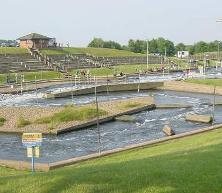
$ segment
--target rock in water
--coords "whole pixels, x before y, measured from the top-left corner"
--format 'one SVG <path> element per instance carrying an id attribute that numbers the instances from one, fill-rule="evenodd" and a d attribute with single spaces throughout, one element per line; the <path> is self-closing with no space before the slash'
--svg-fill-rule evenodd
<path id="1" fill-rule="evenodd" d="M 174 130 L 167 125 L 166 124 L 163 128 L 163 132 L 168 136 L 170 136 L 175 135 L 175 134 Z"/>
<path id="2" fill-rule="evenodd" d="M 186 121 L 198 122 L 203 123 L 211 123 L 213 121 L 213 117 L 209 115 L 199 115 L 194 114 L 190 115 L 186 115 Z"/>

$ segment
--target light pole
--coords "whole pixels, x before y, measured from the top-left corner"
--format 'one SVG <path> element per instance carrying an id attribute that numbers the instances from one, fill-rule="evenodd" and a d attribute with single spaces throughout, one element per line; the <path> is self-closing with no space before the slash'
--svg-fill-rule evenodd
<path id="1" fill-rule="evenodd" d="M 219 57 L 220 51 L 220 41 L 218 41 L 218 61 L 219 63 L 219 59 L 220 55 Z M 218 23 L 222 23 L 222 18 L 219 19 L 215 21 Z M 222 68 L 222 63 L 221 66 Z"/>
<path id="2" fill-rule="evenodd" d="M 147 41 L 147 53 L 146 51 L 147 55 L 147 71 L 148 73 L 149 65 L 149 40 L 147 39 L 146 43 Z"/>
<path id="3" fill-rule="evenodd" d="M 216 66 L 216 70 L 220 62 L 220 41 L 218 41 L 218 53 L 217 57 L 218 61 Z"/>

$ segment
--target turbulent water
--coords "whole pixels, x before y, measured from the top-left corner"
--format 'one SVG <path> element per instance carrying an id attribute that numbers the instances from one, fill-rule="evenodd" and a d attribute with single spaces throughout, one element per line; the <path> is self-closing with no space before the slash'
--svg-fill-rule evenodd
<path id="1" fill-rule="evenodd" d="M 91 127 L 84 130 L 77 131 L 57 136 L 44 136 L 43 143 L 41 149 L 41 157 L 36 161 L 41 162 L 48 163 L 79 156 L 86 155 L 97 152 L 99 148 L 101 148 L 103 151 L 125 146 L 131 144 L 135 144 L 149 140 L 165 137 L 162 129 L 165 124 L 169 124 L 174 129 L 176 133 L 180 133 L 196 129 L 201 127 L 210 126 L 207 124 L 201 124 L 186 122 L 184 118 L 187 113 L 212 114 L 212 108 L 211 104 L 214 96 L 202 94 L 196 94 L 168 91 L 150 91 L 148 92 L 137 92 L 107 93 L 99 94 L 98 99 L 99 102 L 119 99 L 132 98 L 142 96 L 154 96 L 156 104 L 176 104 L 191 105 L 193 108 L 163 109 L 158 109 L 151 111 L 146 111 L 133 115 L 136 121 L 135 123 L 129 123 L 117 121 L 100 125 L 101 141 L 101 146 L 99 147 L 98 138 L 98 131 L 96 127 Z M 76 96 L 68 98 L 54 99 L 47 100 L 42 98 L 43 93 L 48 92 L 55 92 L 67 90 L 75 88 L 75 85 L 71 84 L 66 84 L 64 85 L 52 86 L 48 88 L 38 90 L 38 92 L 29 92 L 22 95 L 0 95 L 0 106 L 61 106 L 72 103 L 77 104 L 84 104 L 89 103 L 95 100 L 94 95 Z M 0 159 L 29 160 L 26 156 L 26 149 L 22 146 L 21 137 L 20 135 L 10 134 L 0 134 Z M 127 80 L 130 82 L 139 82 L 181 79 L 184 75 L 180 73 L 174 73 L 174 74 L 158 76 L 145 76 L 130 78 Z M 215 110 L 215 123 L 222 123 L 222 107 L 218 106 Z M 221 77 L 221 69 L 216 70 L 214 69 L 208 71 L 206 77 Z M 222 97 L 217 96 L 217 101 L 222 101 Z M 196 72 L 192 72 L 194 77 Z M 76 85 L 76 88 L 82 86 Z"/>
<path id="2" fill-rule="evenodd" d="M 140 93 L 134 92 L 116 93 L 109 95 L 104 94 L 99 96 L 99 101 L 140 96 L 154 96 L 155 100 L 157 104 L 181 104 L 192 105 L 192 108 L 166 109 L 158 109 L 151 111 L 146 111 L 133 115 L 136 121 L 135 123 L 129 123 L 116 121 L 100 125 L 100 129 L 102 146 L 102 151 L 133 144 L 143 142 L 148 140 L 162 138 L 164 135 L 162 129 L 165 124 L 168 124 L 178 133 L 194 130 L 201 127 L 208 126 L 208 124 L 198 124 L 185 121 L 184 116 L 188 113 L 197 113 L 208 114 L 212 113 L 212 108 L 210 104 L 214 98 L 210 95 L 196 94 L 165 91 L 155 91 L 153 92 L 144 92 Z M 90 127 L 90 128 L 56 136 L 45 136 L 43 142 L 41 149 L 41 157 L 37 161 L 47 163 L 84 155 L 86 155 L 97 152 L 99 148 L 98 137 L 98 131 L 96 127 Z M 26 152 L 21 142 L 21 137 L 17 135 L 12 135 L 0 134 L 0 158 L 5 159 L 28 160 L 26 157 Z M 80 96 L 75 98 L 75 102 L 81 104 L 95 99 L 90 95 L 88 96 Z M 222 123 L 222 108 L 218 106 L 215 110 L 215 117 L 216 123 Z M 217 100 L 222 100 L 222 97 L 217 97 Z"/>

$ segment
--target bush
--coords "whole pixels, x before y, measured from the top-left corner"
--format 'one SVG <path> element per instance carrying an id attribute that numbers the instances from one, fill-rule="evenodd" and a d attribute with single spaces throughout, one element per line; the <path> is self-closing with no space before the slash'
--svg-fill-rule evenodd
<path id="1" fill-rule="evenodd" d="M 31 122 L 30 121 L 25 119 L 22 117 L 20 117 L 17 121 L 17 127 L 19 128 L 24 127 L 31 124 Z"/>
<path id="2" fill-rule="evenodd" d="M 48 117 L 44 117 L 36 120 L 35 123 L 40 124 L 47 124 L 52 122 L 53 121 L 59 123 L 63 122 L 78 121 L 86 120 L 96 118 L 97 114 L 97 112 L 95 108 L 89 107 L 83 107 L 77 108 L 72 106 L 68 106 L 63 110 L 58 113 L 56 113 L 52 116 Z M 106 115 L 107 113 L 107 112 L 103 110 L 99 110 L 98 116 Z"/>
<path id="3" fill-rule="evenodd" d="M 6 120 L 5 118 L 1 117 L 0 118 L 0 126 L 3 126 Z"/>

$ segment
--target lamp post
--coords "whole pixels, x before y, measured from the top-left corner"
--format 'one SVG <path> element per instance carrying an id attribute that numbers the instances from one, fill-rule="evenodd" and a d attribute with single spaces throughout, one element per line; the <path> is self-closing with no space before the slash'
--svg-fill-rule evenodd
<path id="1" fill-rule="evenodd" d="M 146 42 L 147 42 L 147 53 L 146 51 L 147 55 L 147 62 L 146 60 L 147 64 L 147 71 L 148 73 L 149 65 L 149 43 L 148 38 Z"/>

